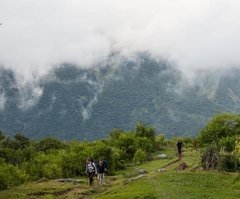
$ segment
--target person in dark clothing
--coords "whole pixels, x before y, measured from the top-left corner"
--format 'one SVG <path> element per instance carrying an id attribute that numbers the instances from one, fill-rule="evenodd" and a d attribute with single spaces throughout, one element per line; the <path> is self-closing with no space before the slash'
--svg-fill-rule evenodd
<path id="1" fill-rule="evenodd" d="M 88 158 L 86 162 L 85 171 L 85 172 L 88 177 L 89 181 L 89 185 L 92 186 L 94 181 L 94 175 L 97 175 L 97 169 L 95 164 L 92 158 Z"/>
<path id="2" fill-rule="evenodd" d="M 181 159 L 182 155 L 182 150 L 183 144 L 181 140 L 178 140 L 177 144 L 175 145 L 177 146 L 179 161 Z"/>
<path id="3" fill-rule="evenodd" d="M 98 180 L 99 184 L 103 184 L 103 182 L 105 175 L 106 170 L 107 172 L 106 164 L 101 160 L 100 160 L 97 166 L 98 176 Z"/>

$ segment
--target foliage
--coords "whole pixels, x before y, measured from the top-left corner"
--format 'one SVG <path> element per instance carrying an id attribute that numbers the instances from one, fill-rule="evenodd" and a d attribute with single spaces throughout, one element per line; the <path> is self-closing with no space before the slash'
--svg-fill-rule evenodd
<path id="1" fill-rule="evenodd" d="M 145 137 L 151 140 L 154 140 L 155 138 L 155 129 L 151 127 L 147 127 L 143 124 L 145 123 L 140 122 L 138 123 L 137 123 L 135 131 L 136 132 L 136 136 L 139 137 Z"/>
<path id="2" fill-rule="evenodd" d="M 132 165 L 132 166 L 123 171 L 118 171 L 116 176 L 108 177 L 107 185 L 90 187 L 86 185 L 86 180 L 83 176 L 78 178 L 81 182 L 77 183 L 57 182 L 55 180 L 51 180 L 44 182 L 36 182 L 26 183 L 21 186 L 2 191 L 0 193 L 0 198 L 16 199 L 17 198 L 22 199 L 31 197 L 32 198 L 73 198 L 91 198 L 104 199 L 127 198 L 131 199 L 142 198 L 169 198 L 174 199 L 197 198 L 239 198 L 240 194 L 240 180 L 238 173 L 214 172 L 204 172 L 200 170 L 191 171 L 191 165 L 198 163 L 199 157 L 199 150 L 186 149 L 184 153 L 184 160 L 189 167 L 185 171 L 179 172 L 175 172 L 179 162 L 177 162 L 167 168 L 167 172 L 157 172 L 157 170 L 172 162 L 175 156 L 173 147 L 164 147 L 164 152 L 169 158 L 159 160 L 149 161 L 141 165 L 141 167 Z M 139 168 L 146 170 L 148 172 L 144 177 L 128 182 L 129 177 L 134 177 L 131 175 L 135 172 L 134 176 L 138 175 Z M 74 144 L 82 145 L 75 141 Z M 85 148 L 86 143 L 84 143 Z"/>
<path id="3" fill-rule="evenodd" d="M 0 129 L 0 141 L 4 139 L 5 137 L 2 131 Z"/>
<path id="4" fill-rule="evenodd" d="M 35 157 L 30 161 L 25 163 L 23 166 L 28 174 L 32 177 L 31 178 L 35 180 L 44 177 L 52 179 L 54 178 L 61 177 L 62 175 L 61 169 L 60 166 L 60 157 L 57 152 L 53 153 L 53 152 L 48 154 L 42 153 L 37 153 Z"/>
<path id="5" fill-rule="evenodd" d="M 136 164 L 139 164 L 145 162 L 147 159 L 145 151 L 141 149 L 139 149 L 135 152 L 133 160 Z"/>
<path id="6" fill-rule="evenodd" d="M 240 136 L 238 137 L 237 138 L 235 142 L 235 146 L 234 153 L 238 156 L 240 157 Z"/>
<path id="7" fill-rule="evenodd" d="M 225 113 L 214 116 L 209 122 L 203 129 L 200 133 L 199 140 L 203 143 L 208 145 L 208 152 L 203 154 L 203 158 L 202 160 L 204 168 L 207 168 L 209 163 L 214 157 L 216 163 L 210 162 L 210 167 L 215 164 L 220 169 L 226 171 L 235 171 L 239 170 L 240 160 L 239 161 L 238 147 L 239 141 L 238 143 L 238 138 L 240 134 L 240 116 L 236 114 L 232 113 Z M 214 149 L 209 145 L 215 143 L 215 147 Z"/>
<path id="8" fill-rule="evenodd" d="M 238 171 L 240 168 L 240 161 L 238 157 L 236 155 L 232 154 L 222 154 L 221 157 L 221 159 L 219 167 L 220 169 L 226 171 L 231 172 Z"/>
<path id="9" fill-rule="evenodd" d="M 240 116 L 236 114 L 232 113 L 224 113 L 215 116 L 209 121 L 205 127 L 201 130 L 199 138 L 201 142 L 209 144 L 214 142 L 219 143 L 219 142 L 222 138 L 235 136 L 236 135 L 240 135 Z"/>
<path id="10" fill-rule="evenodd" d="M 218 168 L 220 162 L 220 158 L 218 150 L 216 146 L 215 145 L 211 145 L 209 146 L 205 149 L 205 150 L 202 155 L 201 164 L 204 169 L 214 169 Z"/>
<path id="11" fill-rule="evenodd" d="M 224 137 L 219 140 L 219 145 L 224 151 L 228 152 L 232 152 L 235 148 L 236 137 L 234 136 L 226 136 L 228 137 Z"/>
<path id="12" fill-rule="evenodd" d="M 21 163 L 25 160 L 24 154 L 22 150 L 16 150 L 8 148 L 0 148 L 0 158 L 4 159 L 5 161 L 5 162 L 15 165 L 17 165 Z"/>
<path id="13" fill-rule="evenodd" d="M 48 138 L 50 137 L 46 138 L 42 140 L 35 145 L 36 149 L 36 150 L 45 152 L 46 153 L 50 151 L 51 150 L 55 150 L 62 149 L 66 146 L 58 140 L 53 138 Z"/>
<path id="14" fill-rule="evenodd" d="M 125 169 L 128 163 L 141 163 L 150 159 L 151 154 L 160 148 L 164 139 L 163 136 L 157 146 L 155 131 L 152 127 L 145 126 L 143 123 L 138 123 L 134 131 L 124 131 L 120 129 L 116 129 L 112 131 L 108 139 L 89 142 L 85 141 L 83 142 L 76 141 L 67 143 L 64 143 L 56 139 L 48 137 L 39 141 L 32 141 L 20 134 L 16 134 L 13 138 L 4 136 L 0 143 L 0 157 L 4 163 L 10 165 L 11 168 L 19 169 L 28 175 L 30 180 L 36 180 L 42 178 L 52 179 L 64 177 L 73 177 L 85 175 L 85 162 L 87 157 L 92 157 L 96 163 L 101 159 L 107 161 L 108 171 L 107 169 L 108 174 L 112 174 L 118 170 Z"/>
<path id="15" fill-rule="evenodd" d="M 28 178 L 28 177 L 25 173 L 25 172 L 14 166 L 10 164 L 5 163 L 1 158 L 0 161 L 0 190 L 1 190 L 12 187 L 12 186 L 19 185 L 26 181 Z"/>
<path id="16" fill-rule="evenodd" d="M 167 146 L 168 142 L 167 143 L 167 139 L 166 139 L 164 134 L 160 134 L 156 136 L 155 140 L 155 144 L 154 148 L 157 150 L 160 150 L 163 146 Z"/>

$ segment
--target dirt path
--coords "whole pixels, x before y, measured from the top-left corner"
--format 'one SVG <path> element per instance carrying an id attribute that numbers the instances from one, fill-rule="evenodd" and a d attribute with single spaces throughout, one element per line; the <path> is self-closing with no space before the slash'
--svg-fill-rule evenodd
<path id="1" fill-rule="evenodd" d="M 172 161 L 163 166 L 163 167 L 161 168 L 166 170 L 173 166 L 175 163 L 180 162 L 178 161 L 180 160 L 176 159 Z"/>

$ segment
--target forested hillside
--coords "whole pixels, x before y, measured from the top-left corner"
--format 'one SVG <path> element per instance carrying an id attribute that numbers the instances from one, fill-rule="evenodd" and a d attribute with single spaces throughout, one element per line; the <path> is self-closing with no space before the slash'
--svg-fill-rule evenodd
<path id="1" fill-rule="evenodd" d="M 184 75 L 169 63 L 163 60 L 156 60 L 146 53 L 139 53 L 132 58 L 128 58 L 113 54 L 104 61 L 88 68 L 78 67 L 72 64 L 62 64 L 35 82 L 23 85 L 19 79 L 13 71 L 1 68 L 0 73 L 0 129 L 9 135 L 13 135 L 19 132 L 31 138 L 42 138 L 46 136 L 54 136 L 63 140 L 79 139 L 88 140 L 107 137 L 110 131 L 115 128 L 120 128 L 126 130 L 132 129 L 138 120 L 154 126 L 158 132 L 164 133 L 169 137 L 173 135 L 196 135 L 210 117 L 217 113 L 229 111 L 238 113 L 240 109 L 240 70 L 232 70 L 206 74 L 200 71 L 193 83 L 189 83 Z"/>

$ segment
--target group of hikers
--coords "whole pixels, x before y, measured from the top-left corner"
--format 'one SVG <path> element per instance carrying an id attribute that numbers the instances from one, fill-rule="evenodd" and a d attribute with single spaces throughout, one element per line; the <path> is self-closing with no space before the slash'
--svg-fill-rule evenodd
<path id="1" fill-rule="evenodd" d="M 88 178 L 89 185 L 91 185 L 92 186 L 94 182 L 94 176 L 97 176 L 97 179 L 99 184 L 103 184 L 104 178 L 105 178 L 105 174 L 107 171 L 107 165 L 106 161 L 105 161 L 101 159 L 96 165 L 95 163 L 91 157 L 90 157 L 86 159 L 85 172 Z M 182 158 L 182 154 L 183 142 L 180 140 L 179 139 L 176 145 L 178 153 L 178 157 L 180 161 Z"/>
<path id="2" fill-rule="evenodd" d="M 107 165 L 106 161 L 102 160 L 98 160 L 100 161 L 96 164 L 95 163 L 91 157 L 88 157 L 86 163 L 85 168 L 85 172 L 88 178 L 89 185 L 91 185 L 92 186 L 94 182 L 94 176 L 97 176 L 97 179 L 99 184 L 103 184 L 104 178 L 105 178 L 105 174 L 107 170 Z"/>

